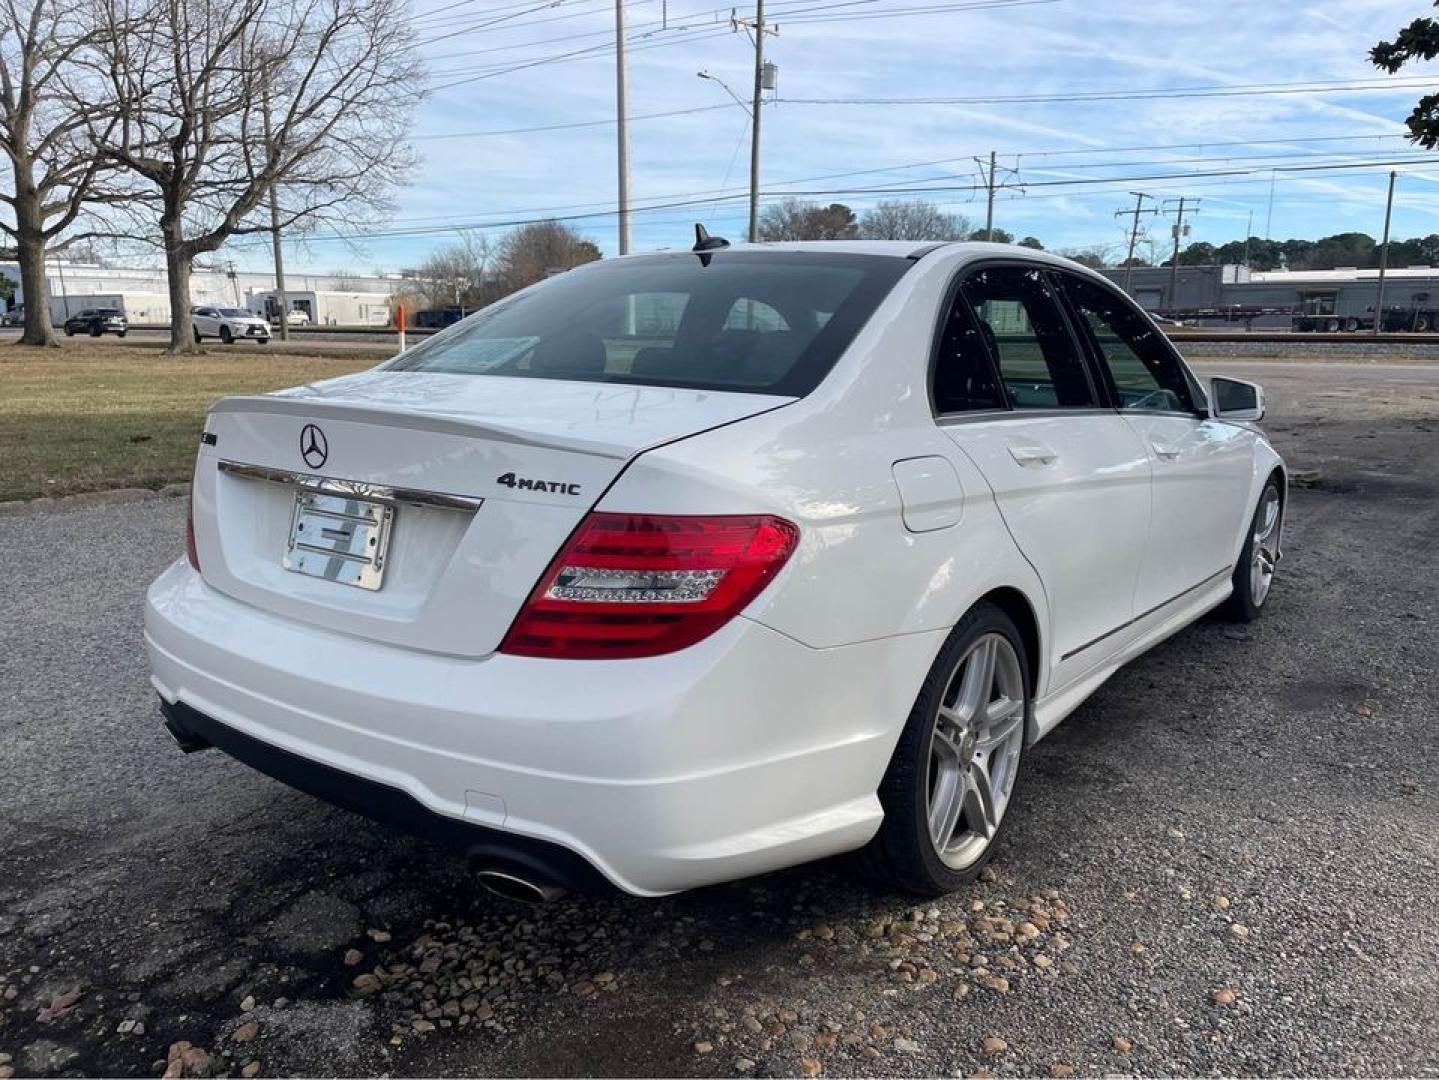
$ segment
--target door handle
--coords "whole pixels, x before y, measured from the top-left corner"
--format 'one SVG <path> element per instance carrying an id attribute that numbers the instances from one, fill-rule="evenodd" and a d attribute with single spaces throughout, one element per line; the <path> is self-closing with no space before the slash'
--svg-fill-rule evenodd
<path id="1" fill-rule="evenodd" d="M 1178 458 L 1181 454 L 1180 448 L 1159 442 L 1151 442 L 1150 445 L 1156 457 L 1162 460 L 1173 460 Z"/>
<path id="2" fill-rule="evenodd" d="M 1043 467 L 1051 465 L 1057 462 L 1059 456 L 1057 452 L 1045 446 L 1038 444 L 1021 445 L 1009 444 L 1009 451 L 1014 460 L 1019 464 L 1026 467 L 1037 466 Z"/>

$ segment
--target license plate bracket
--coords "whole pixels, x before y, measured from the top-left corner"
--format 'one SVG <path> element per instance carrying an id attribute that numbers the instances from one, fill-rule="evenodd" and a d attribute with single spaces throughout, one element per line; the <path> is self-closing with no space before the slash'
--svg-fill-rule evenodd
<path id="1" fill-rule="evenodd" d="M 297 573 L 374 591 L 382 587 L 396 510 L 392 505 L 348 495 L 333 495 L 311 490 L 301 490 L 296 493 L 287 547 L 283 559 L 283 568 Z"/>

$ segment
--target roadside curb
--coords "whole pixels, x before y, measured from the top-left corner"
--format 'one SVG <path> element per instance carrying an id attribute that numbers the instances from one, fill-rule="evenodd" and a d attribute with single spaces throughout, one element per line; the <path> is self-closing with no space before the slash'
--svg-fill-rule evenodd
<path id="1" fill-rule="evenodd" d="M 29 513 L 60 513 L 86 509 L 97 506 L 133 503 L 159 499 L 187 498 L 191 485 L 185 482 L 165 485 L 158 489 L 138 488 L 119 488 L 55 497 L 42 497 L 26 500 L 16 500 L 0 502 L 0 517 L 13 516 Z"/>

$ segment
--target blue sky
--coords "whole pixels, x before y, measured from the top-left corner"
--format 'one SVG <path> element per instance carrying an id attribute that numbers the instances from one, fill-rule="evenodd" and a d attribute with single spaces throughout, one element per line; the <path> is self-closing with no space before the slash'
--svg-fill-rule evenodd
<path id="1" fill-rule="evenodd" d="M 1324 171 L 1330 165 L 1403 160 L 1393 227 L 1398 237 L 1439 232 L 1439 166 L 1396 135 L 1422 89 L 1093 100 L 1083 95 L 1383 79 L 1365 58 L 1369 45 L 1431 9 L 1423 0 L 1262 0 L 1028 0 L 980 7 L 969 0 L 766 0 L 781 33 L 766 42 L 766 55 L 780 66 L 779 100 L 764 107 L 761 187 L 772 198 L 793 190 L 860 208 L 885 196 L 854 188 L 940 188 L 918 194 L 983 224 L 984 206 L 971 156 L 997 150 L 1009 184 L 998 200 L 995 225 L 1059 248 L 1121 244 L 1122 227 L 1113 214 L 1141 189 L 1163 200 L 1185 195 L 1201 199 L 1190 239 L 1220 242 L 1242 236 L 1251 212 L 1256 235 L 1268 230 L 1276 238 L 1381 229 L 1387 167 Z M 416 112 L 413 136 L 422 161 L 392 214 L 358 250 L 319 239 L 290 249 L 297 269 L 408 268 L 468 227 L 497 238 L 509 220 L 613 211 L 616 197 L 615 128 L 607 125 L 497 135 L 496 131 L 610 121 L 614 117 L 613 0 L 415 0 L 415 29 L 430 70 L 431 94 Z M 695 219 L 736 240 L 745 234 L 749 119 L 717 83 L 695 77 L 703 67 L 746 97 L 752 76 L 752 47 L 714 0 L 628 0 L 632 199 L 636 207 L 725 195 L 702 205 L 635 213 L 634 250 L 686 245 Z M 571 223 L 610 255 L 617 250 L 613 215 L 580 218 Z M 856 104 L 853 99 L 970 98 L 959 104 Z M 1392 78 L 1402 84 L 1439 76 L 1430 65 Z M 1166 242 L 1164 219 L 1149 219 L 1152 238 Z M 1043 96 L 1059 100 L 976 102 L 971 99 Z M 266 264 L 259 249 L 242 251 L 250 266 Z M 580 56 L 515 68 L 584 49 Z"/>

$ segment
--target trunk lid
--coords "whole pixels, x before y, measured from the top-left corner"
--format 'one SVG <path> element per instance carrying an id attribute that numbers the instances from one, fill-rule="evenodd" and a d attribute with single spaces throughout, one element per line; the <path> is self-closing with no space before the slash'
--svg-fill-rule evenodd
<path id="1" fill-rule="evenodd" d="M 629 460 L 645 450 L 777 407 L 794 399 L 767 395 L 456 374 L 373 371 L 268 395 L 222 399 L 211 410 L 197 465 L 194 490 L 196 537 L 203 577 L 219 591 L 269 611 L 348 634 L 417 649 L 470 657 L 492 653 L 552 556 Z M 355 531 L 356 539 L 324 542 L 359 554 L 331 557 L 304 546 L 320 524 Z M 348 574 L 368 552 L 383 548 L 382 573 Z M 297 495 L 330 518 L 299 517 L 312 531 L 295 532 Z M 367 575 L 376 589 L 341 583 Z M 314 487 L 339 496 L 313 502 Z M 285 567 L 308 561 L 308 573 Z"/>

